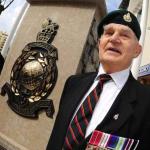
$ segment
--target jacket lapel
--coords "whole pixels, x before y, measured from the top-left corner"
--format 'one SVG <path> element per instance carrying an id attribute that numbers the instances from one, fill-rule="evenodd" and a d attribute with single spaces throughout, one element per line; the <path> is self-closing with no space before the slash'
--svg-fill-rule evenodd
<path id="1" fill-rule="evenodd" d="M 123 88 L 117 97 L 114 103 L 106 116 L 102 122 L 96 129 L 98 130 L 102 130 L 104 132 L 113 133 L 119 130 L 129 118 L 133 112 L 133 103 L 135 102 L 136 98 L 136 92 L 135 87 L 134 85 L 136 81 L 135 80 L 130 73 L 129 79 L 128 80 Z"/>
<path id="2" fill-rule="evenodd" d="M 85 75 L 87 76 L 83 78 L 79 76 L 78 78 L 74 79 L 73 78 L 69 84 L 69 86 L 68 90 L 64 91 L 67 93 L 67 98 L 66 96 L 64 101 L 66 101 L 67 103 L 64 102 L 62 105 L 62 112 L 61 110 L 63 117 L 61 116 L 63 119 L 64 124 L 64 128 L 66 131 L 72 118 L 76 110 L 76 109 L 81 101 L 83 97 L 87 91 L 90 87 L 93 82 L 96 75 L 96 73 L 93 73 L 89 75 Z"/>

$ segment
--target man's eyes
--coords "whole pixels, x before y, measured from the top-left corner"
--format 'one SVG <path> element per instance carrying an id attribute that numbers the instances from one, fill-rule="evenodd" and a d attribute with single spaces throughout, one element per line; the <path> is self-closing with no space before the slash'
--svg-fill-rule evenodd
<path id="1" fill-rule="evenodd" d="M 113 35 L 113 32 L 111 31 L 106 31 L 108 32 L 104 32 L 104 35 Z"/>
<path id="2" fill-rule="evenodd" d="M 124 33 L 126 34 L 122 33 L 121 36 L 127 38 L 131 37 L 129 35 L 129 34 Z"/>
<path id="3" fill-rule="evenodd" d="M 129 38 L 131 36 L 129 34 L 125 33 L 121 33 L 117 35 L 121 36 L 119 37 Z M 104 31 L 104 35 L 110 36 L 114 34 L 114 32 L 112 31 L 106 31 L 105 33 Z"/>

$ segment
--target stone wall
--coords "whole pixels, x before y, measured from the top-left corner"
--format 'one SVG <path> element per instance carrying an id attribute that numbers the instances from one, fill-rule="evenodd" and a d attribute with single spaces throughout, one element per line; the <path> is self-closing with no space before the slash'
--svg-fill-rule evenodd
<path id="1" fill-rule="evenodd" d="M 76 3 L 77 2 L 81 3 L 82 2 L 87 4 L 88 3 L 94 3 L 100 0 L 26 0 L 30 3 L 42 3 L 46 2 L 44 3 L 55 2 L 68 2 L 66 3 L 71 2 Z M 102 3 L 104 2 L 102 1 L 101 1 Z"/>
<path id="2" fill-rule="evenodd" d="M 93 72 L 98 70 L 99 64 L 99 53 L 98 46 L 97 41 L 98 43 L 97 31 L 97 27 L 99 23 L 102 18 L 106 13 L 105 11 L 105 14 L 100 16 L 99 14 L 101 14 L 100 11 L 99 7 L 97 7 L 96 11 L 93 18 L 89 32 L 87 38 L 83 51 L 78 67 L 77 72 L 77 74 L 89 72 Z"/>
<path id="3" fill-rule="evenodd" d="M 51 94 L 48 98 L 54 100 L 55 112 L 54 119 L 51 119 L 46 116 L 45 112 L 40 112 L 38 119 L 32 119 L 24 118 L 20 116 L 15 113 L 8 107 L 7 102 L 7 96 L 4 97 L 0 96 L 0 145 L 8 150 L 45 150 L 47 144 L 49 139 L 58 110 L 59 102 L 62 91 L 66 80 L 71 74 L 75 74 L 79 65 L 79 62 L 83 53 L 83 49 L 88 49 L 89 45 L 95 45 L 94 39 L 95 40 L 97 39 L 93 37 L 92 27 L 95 23 L 94 19 L 96 7 L 95 5 L 84 4 L 72 4 L 54 3 L 55 2 L 47 4 L 31 4 L 23 20 L 17 33 L 16 34 L 15 39 L 10 49 L 3 68 L 0 79 L 0 88 L 4 85 L 5 82 L 9 82 L 10 78 L 10 73 L 13 65 L 15 61 L 21 53 L 26 44 L 36 41 L 36 35 L 41 29 L 42 22 L 47 18 L 51 18 L 53 22 L 59 23 L 59 29 L 53 44 L 58 50 L 58 59 L 57 63 L 58 69 L 58 79 L 55 87 Z M 99 18 L 105 14 L 105 7 L 101 6 L 102 10 L 98 4 L 98 9 L 96 17 Z M 102 0 L 101 5 L 105 3 Z M 93 55 L 93 52 L 89 50 L 91 54 Z M 92 40 L 90 40 L 90 35 L 91 37 Z"/>

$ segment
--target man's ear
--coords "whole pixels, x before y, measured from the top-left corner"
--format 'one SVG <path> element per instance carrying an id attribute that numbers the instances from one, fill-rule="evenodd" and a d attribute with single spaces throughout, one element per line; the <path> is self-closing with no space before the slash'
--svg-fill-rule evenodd
<path id="1" fill-rule="evenodd" d="M 138 57 L 142 51 L 142 47 L 139 43 L 136 48 L 134 58 Z"/>
<path id="2" fill-rule="evenodd" d="M 97 42 L 97 46 L 99 49 L 100 42 L 100 38 L 98 38 Z"/>

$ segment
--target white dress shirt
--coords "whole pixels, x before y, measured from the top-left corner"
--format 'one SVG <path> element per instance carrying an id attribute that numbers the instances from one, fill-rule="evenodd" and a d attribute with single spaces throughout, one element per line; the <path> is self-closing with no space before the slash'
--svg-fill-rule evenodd
<path id="1" fill-rule="evenodd" d="M 102 121 L 110 109 L 116 98 L 121 90 L 125 84 L 129 76 L 129 72 L 130 68 L 128 68 L 122 71 L 110 74 L 110 75 L 112 78 L 113 79 L 109 81 L 104 84 L 99 101 L 97 103 L 93 112 L 92 118 L 91 119 L 87 127 L 85 137 L 86 137 L 92 133 L 95 129 Z M 81 105 L 92 90 L 95 88 L 99 81 L 98 77 L 100 77 L 98 76 L 105 73 L 105 72 L 102 66 L 103 65 L 100 65 L 98 74 L 97 75 L 93 83 L 88 91 L 83 98 L 81 102 L 77 108 L 75 114 L 74 113 L 74 117 Z"/>

